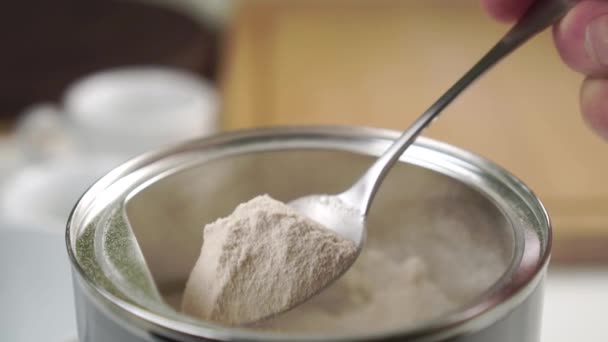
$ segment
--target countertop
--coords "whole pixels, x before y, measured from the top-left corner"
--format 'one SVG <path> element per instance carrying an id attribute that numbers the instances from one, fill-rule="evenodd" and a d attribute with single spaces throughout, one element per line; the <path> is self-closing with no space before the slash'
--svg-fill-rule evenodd
<path id="1" fill-rule="evenodd" d="M 608 267 L 600 268 L 557 268 L 550 269 L 546 285 L 546 292 L 544 303 L 542 342 L 561 342 L 584 341 L 595 342 L 608 341 L 608 331 L 605 320 L 608 301 Z"/>

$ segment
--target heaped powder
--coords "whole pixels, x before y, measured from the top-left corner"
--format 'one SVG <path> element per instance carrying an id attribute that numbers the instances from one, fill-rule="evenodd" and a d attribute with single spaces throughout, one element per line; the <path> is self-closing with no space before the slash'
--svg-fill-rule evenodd
<path id="1" fill-rule="evenodd" d="M 183 312 L 203 319 L 232 325 L 252 322 L 286 310 L 307 299 L 334 280 L 352 264 L 357 255 L 357 248 L 353 242 L 343 238 L 315 222 L 303 216 L 285 204 L 264 195 L 239 205 L 231 215 L 207 225 L 204 229 L 204 241 L 200 255 L 187 282 L 182 304 Z"/>

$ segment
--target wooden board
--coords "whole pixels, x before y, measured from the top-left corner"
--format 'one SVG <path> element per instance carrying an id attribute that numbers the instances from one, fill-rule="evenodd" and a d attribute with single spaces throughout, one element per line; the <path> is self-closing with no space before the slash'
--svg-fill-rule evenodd
<path id="1" fill-rule="evenodd" d="M 248 2 L 240 10 L 226 42 L 222 81 L 225 99 L 224 128 L 229 129 L 266 125 L 323 124 L 350 124 L 403 129 L 476 61 L 508 28 L 487 18 L 474 2 L 412 2 L 381 0 L 352 2 L 338 1 L 315 2 L 285 1 Z M 554 50 L 550 33 L 545 32 L 502 63 L 464 93 L 425 134 L 471 150 L 500 164 L 525 181 L 544 201 L 554 221 L 557 260 L 595 262 L 608 261 L 608 183 L 605 176 L 608 171 L 608 144 L 592 134 L 579 116 L 578 91 L 582 77 L 564 67 Z"/>

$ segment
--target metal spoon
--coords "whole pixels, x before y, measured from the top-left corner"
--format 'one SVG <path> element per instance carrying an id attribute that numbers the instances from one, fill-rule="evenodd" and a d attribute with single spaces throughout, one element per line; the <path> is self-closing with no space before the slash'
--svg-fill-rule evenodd
<path id="1" fill-rule="evenodd" d="M 416 138 L 439 114 L 448 105 L 465 89 L 482 74 L 499 61 L 532 37 L 557 21 L 575 4 L 576 0 L 537 0 L 527 11 L 523 16 L 491 50 L 412 124 L 362 176 L 348 190 L 336 195 L 310 195 L 293 200 L 288 204 L 301 213 L 313 219 L 339 234 L 354 241 L 361 251 L 365 238 L 365 223 L 371 204 L 380 185 L 389 170 L 407 148 Z"/>

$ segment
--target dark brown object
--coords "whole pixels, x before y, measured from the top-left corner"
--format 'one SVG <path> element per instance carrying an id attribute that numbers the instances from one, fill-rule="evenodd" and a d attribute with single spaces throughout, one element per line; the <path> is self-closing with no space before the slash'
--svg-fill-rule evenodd
<path id="1" fill-rule="evenodd" d="M 58 100 L 62 92 L 70 82 L 90 72 L 111 67 L 138 64 L 154 64 L 180 67 L 197 72 L 214 80 L 216 67 L 216 34 L 208 28 L 204 27 L 185 15 L 163 7 L 158 7 L 133 1 L 93 0 L 28 0 L 3 2 L 0 7 L 0 119 L 14 118 L 24 107 L 35 102 Z"/>

